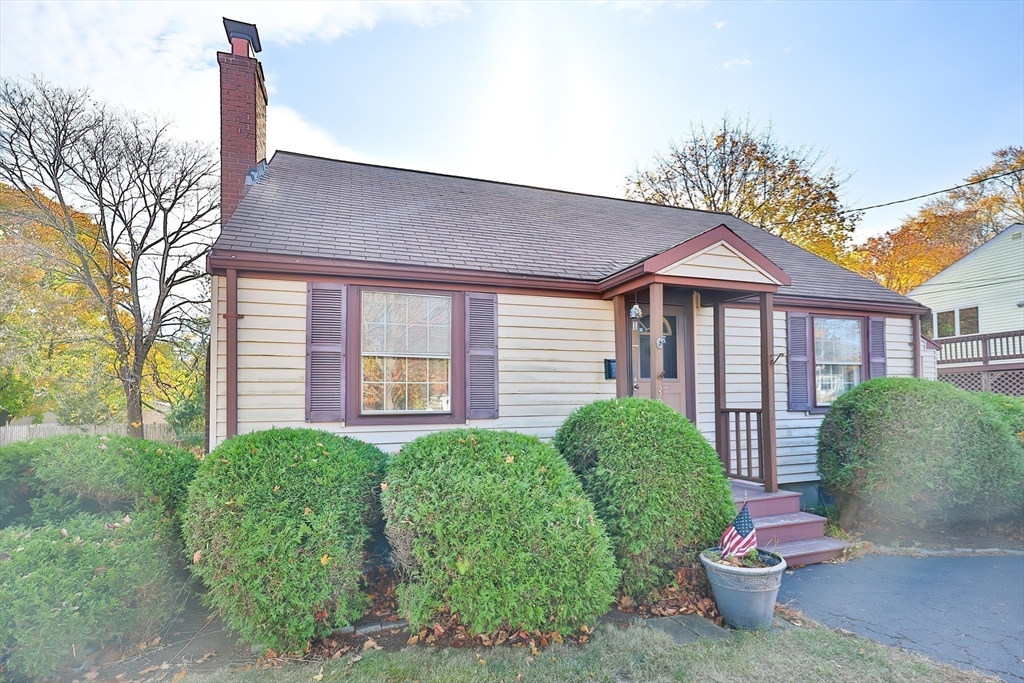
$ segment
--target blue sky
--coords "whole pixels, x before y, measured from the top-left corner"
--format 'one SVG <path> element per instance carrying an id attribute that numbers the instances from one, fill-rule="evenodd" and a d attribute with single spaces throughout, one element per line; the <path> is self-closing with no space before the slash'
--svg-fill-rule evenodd
<path id="1" fill-rule="evenodd" d="M 258 23 L 264 47 L 262 59 L 271 90 L 270 145 L 282 149 L 621 197 L 625 175 L 688 130 L 690 121 L 714 122 L 726 111 L 763 125 L 771 122 L 780 141 L 793 145 L 815 145 L 851 176 L 846 199 L 853 206 L 881 203 L 948 187 L 987 162 L 995 148 L 1024 144 L 1024 2 L 918 3 L 531 3 L 447 4 L 297 3 L 50 4 L 0 3 L 0 73 L 6 77 L 39 73 L 66 85 L 91 85 L 98 96 L 140 109 L 162 111 L 176 120 L 184 136 L 216 140 L 216 49 L 225 49 L 220 15 Z M 866 213 L 859 238 L 893 227 L 916 203 Z"/>

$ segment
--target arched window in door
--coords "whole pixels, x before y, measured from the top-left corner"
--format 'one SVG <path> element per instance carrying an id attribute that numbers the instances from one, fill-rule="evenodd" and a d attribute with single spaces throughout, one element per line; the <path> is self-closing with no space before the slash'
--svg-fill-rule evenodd
<path id="1" fill-rule="evenodd" d="M 660 335 L 665 337 L 665 344 L 663 349 L 664 369 L 664 379 L 678 379 L 677 352 L 677 318 L 673 315 L 665 315 L 662 320 L 662 330 Z M 650 379 L 651 351 L 650 316 L 645 314 L 640 320 L 639 338 L 640 374 L 640 379 Z"/>

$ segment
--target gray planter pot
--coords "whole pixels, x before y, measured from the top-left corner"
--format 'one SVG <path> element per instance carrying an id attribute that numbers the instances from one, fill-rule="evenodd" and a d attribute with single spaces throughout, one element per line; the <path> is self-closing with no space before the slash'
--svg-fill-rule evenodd
<path id="1" fill-rule="evenodd" d="M 704 566 L 719 610 L 725 622 L 738 629 L 765 629 L 771 626 L 782 574 L 787 565 L 783 557 L 760 549 L 761 558 L 773 558 L 778 560 L 777 564 L 764 568 L 750 568 L 721 565 L 705 557 L 705 553 L 718 551 L 718 547 L 702 552 L 699 559 Z"/>

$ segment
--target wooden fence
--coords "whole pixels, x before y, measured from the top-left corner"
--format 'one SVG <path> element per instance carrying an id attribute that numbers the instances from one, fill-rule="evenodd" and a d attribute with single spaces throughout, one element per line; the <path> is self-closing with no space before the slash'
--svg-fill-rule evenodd
<path id="1" fill-rule="evenodd" d="M 80 425 L 38 424 L 10 426 L 0 427 L 0 446 L 36 438 L 77 434 L 105 434 L 128 435 L 128 424 Z M 164 423 L 150 423 L 142 425 L 145 438 L 171 443 L 177 442 L 177 438 L 171 425 Z"/>

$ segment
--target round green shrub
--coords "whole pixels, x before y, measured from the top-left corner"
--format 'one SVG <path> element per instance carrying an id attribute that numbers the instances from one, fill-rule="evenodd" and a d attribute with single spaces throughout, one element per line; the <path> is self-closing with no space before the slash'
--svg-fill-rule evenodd
<path id="1" fill-rule="evenodd" d="M 1024 446 L 1011 427 L 1012 406 L 1006 406 L 1005 414 L 992 405 L 993 397 L 986 398 L 942 382 L 910 378 L 884 378 L 862 383 L 834 401 L 819 430 L 818 467 L 825 490 L 839 502 L 842 524 L 854 524 L 878 513 L 892 520 L 916 523 L 957 521 L 991 517 L 1024 507 Z"/>
<path id="2" fill-rule="evenodd" d="M 670 583 L 678 566 L 696 562 L 697 553 L 716 544 L 723 530 L 737 514 L 729 485 L 716 452 L 691 422 L 663 402 L 640 398 L 625 398 L 593 402 L 573 412 L 558 430 L 553 443 L 579 475 L 611 537 L 617 561 L 623 572 L 622 588 L 627 595 L 639 596 Z"/>
<path id="3" fill-rule="evenodd" d="M 132 437 L 109 435 L 100 436 L 70 435 L 35 440 L 35 475 L 48 486 L 61 493 L 95 500 L 104 510 L 121 509 L 126 503 L 138 506 L 159 505 L 172 512 L 178 511 L 185 501 L 189 485 L 199 466 L 199 460 L 191 452 L 165 443 Z"/>
<path id="4" fill-rule="evenodd" d="M 347 437 L 309 429 L 272 429 L 238 436 L 226 441 L 206 457 L 191 487 L 182 529 L 194 571 L 210 589 L 206 598 L 247 641 L 283 652 L 301 652 L 309 639 L 333 632 L 359 618 L 369 601 L 359 590 L 363 549 L 379 519 L 378 490 L 386 458 L 378 448 Z"/>
<path id="5" fill-rule="evenodd" d="M 399 604 L 414 625 L 429 625 L 443 613 L 456 613 L 471 632 L 484 633 L 506 626 L 547 630 L 574 630 L 609 609 L 619 577 L 604 528 L 575 477 L 555 450 L 534 437 L 512 432 L 460 428 L 420 437 L 405 445 L 389 462 L 382 500 L 388 534 L 396 559 L 408 579 L 398 590 Z"/>
<path id="6" fill-rule="evenodd" d="M 13 671 L 34 679 L 47 674 L 73 656 L 73 644 L 81 654 L 87 645 L 105 645 L 120 639 L 146 637 L 165 625 L 173 614 L 175 601 L 183 584 L 172 568 L 163 539 L 172 531 L 161 510 L 154 508 L 125 516 L 118 514 L 96 516 L 82 513 L 59 524 L 34 529 L 17 525 L 0 530 L 0 660 L 3 672 Z"/>

